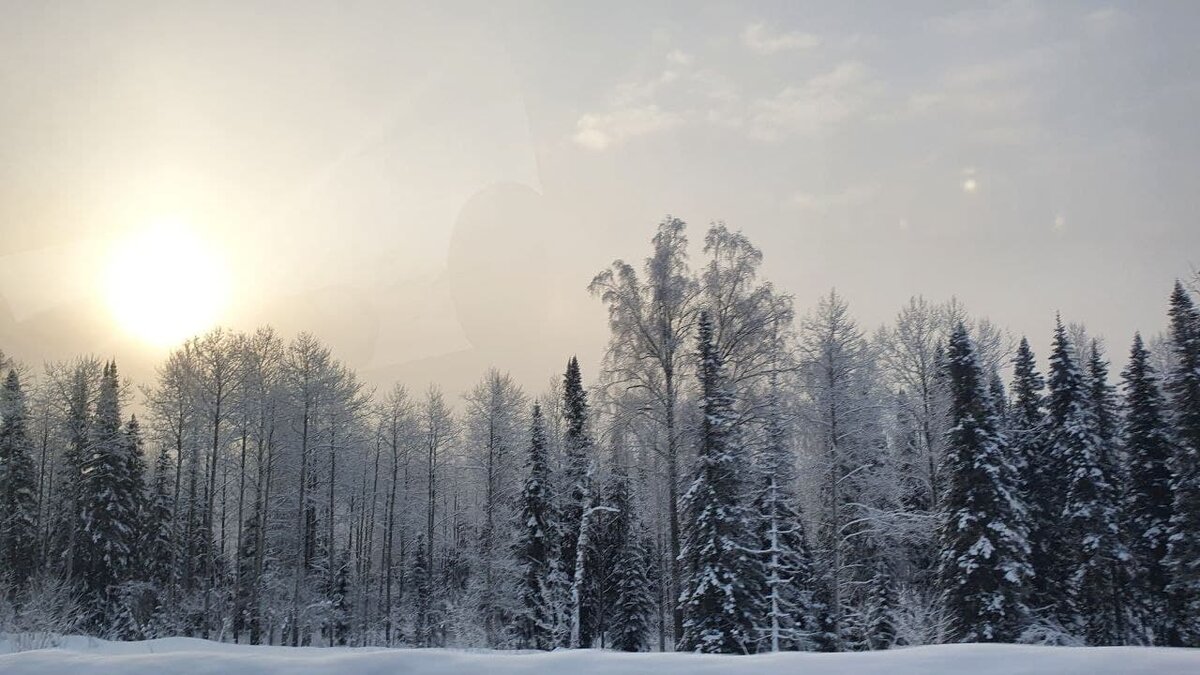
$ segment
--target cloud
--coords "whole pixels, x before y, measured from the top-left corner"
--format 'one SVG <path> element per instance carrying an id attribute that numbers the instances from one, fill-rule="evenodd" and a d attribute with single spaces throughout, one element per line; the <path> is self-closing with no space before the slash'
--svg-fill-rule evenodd
<path id="1" fill-rule="evenodd" d="M 932 18 L 927 22 L 931 29 L 937 32 L 959 38 L 975 37 L 979 34 L 1021 30 L 1029 28 L 1041 20 L 1043 13 L 1039 7 L 1023 0 L 1014 0 L 991 6 L 961 10 L 950 14 Z"/>
<path id="2" fill-rule="evenodd" d="M 743 42 L 748 48 L 757 53 L 766 55 L 789 51 L 811 49 L 821 45 L 821 38 L 812 34 L 795 31 L 789 32 L 779 32 L 774 30 L 764 22 L 756 22 L 748 25 L 743 31 L 741 36 Z"/>
<path id="3" fill-rule="evenodd" d="M 798 210 L 811 213 L 824 214 L 834 210 L 839 210 L 859 205 L 867 202 L 874 198 L 878 192 L 877 186 L 864 184 L 852 186 L 837 192 L 818 194 L 800 191 L 795 193 L 788 199 L 788 205 Z M 906 227 L 907 222 L 902 220 L 902 228 Z"/>
<path id="4" fill-rule="evenodd" d="M 774 96 L 760 99 L 752 103 L 748 112 L 748 133 L 758 140 L 774 140 L 786 137 L 812 135 L 851 118 L 867 107 L 867 103 L 880 91 L 881 85 L 872 78 L 867 68 L 858 62 L 844 62 L 828 72 L 812 78 L 800 84 L 786 87 Z"/>
<path id="5" fill-rule="evenodd" d="M 1105 7 L 1088 12 L 1083 19 L 1085 29 L 1092 37 L 1105 37 L 1118 30 L 1130 21 L 1130 15 L 1124 10 L 1114 7 Z"/>
<path id="6" fill-rule="evenodd" d="M 601 151 L 617 146 L 631 139 L 676 127 L 682 122 L 682 117 L 678 114 L 663 110 L 653 104 L 616 109 L 602 114 L 585 114 L 578 120 L 576 132 L 573 137 L 574 142 L 580 146 L 590 150 Z"/>
<path id="7" fill-rule="evenodd" d="M 668 53 L 666 57 L 667 63 L 678 66 L 689 66 L 694 62 L 694 57 L 690 54 L 678 49 L 675 49 Z"/>

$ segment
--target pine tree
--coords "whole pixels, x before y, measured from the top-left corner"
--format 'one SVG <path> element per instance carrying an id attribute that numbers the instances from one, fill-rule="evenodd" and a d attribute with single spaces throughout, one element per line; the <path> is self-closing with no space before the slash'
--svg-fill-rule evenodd
<path id="1" fill-rule="evenodd" d="M 876 554 L 871 578 L 868 583 L 868 590 L 865 606 L 865 621 L 863 622 L 864 646 L 871 650 L 882 650 L 891 648 L 897 641 L 897 633 L 895 615 L 898 604 L 895 575 L 887 558 Z"/>
<path id="2" fill-rule="evenodd" d="M 17 370 L 10 370 L 0 393 L 0 413 L 3 417 L 0 427 L 0 559 L 3 569 L 0 573 L 0 583 L 15 592 L 23 587 L 34 573 L 38 563 L 38 546 L 36 526 L 36 487 L 32 443 L 29 435 L 27 406 Z"/>
<path id="3" fill-rule="evenodd" d="M 174 540 L 172 536 L 172 459 L 165 443 L 160 449 L 155 461 L 152 483 L 148 495 L 140 548 L 145 561 L 147 579 L 164 587 L 174 581 L 172 565 Z"/>
<path id="4" fill-rule="evenodd" d="M 1049 447 L 1044 391 L 1045 383 L 1036 366 L 1036 359 L 1026 338 L 1022 337 L 1014 360 L 1013 399 L 1009 408 L 1008 427 L 1013 462 L 1020 475 L 1020 495 L 1027 508 L 1030 539 L 1030 560 L 1034 574 L 1028 600 L 1033 610 L 1049 612 L 1057 606 L 1060 587 L 1054 575 L 1057 546 L 1056 536 L 1059 509 L 1056 483 L 1061 474 L 1057 472 Z"/>
<path id="5" fill-rule="evenodd" d="M 1003 430 L 1007 428 L 1008 406 L 1006 390 L 1001 376 L 998 370 L 993 369 L 990 374 L 989 383 L 989 394 L 994 407 L 994 410 L 999 428 Z"/>
<path id="6" fill-rule="evenodd" d="M 759 648 L 772 651 L 805 649 L 817 627 L 817 620 L 813 594 L 813 563 L 802 520 L 795 488 L 795 457 L 783 428 L 778 397 L 772 384 L 764 427 L 765 444 L 760 454 L 758 471 L 759 483 L 755 504 L 755 512 L 758 519 L 757 535 L 767 595 L 761 614 L 756 617 L 757 634 L 764 646 Z"/>
<path id="7" fill-rule="evenodd" d="M 115 363 L 110 362 L 104 368 L 96 405 L 95 418 L 90 430 L 88 456 L 83 464 L 80 556 L 83 564 L 80 574 L 92 611 L 91 621 L 97 625 L 111 608 L 117 586 L 128 577 L 133 561 L 137 519 L 134 498 L 130 491 L 129 463 L 126 443 L 121 432 L 119 386 Z"/>
<path id="8" fill-rule="evenodd" d="M 1125 411 L 1123 438 L 1128 458 L 1129 489 L 1126 504 L 1126 519 L 1130 545 L 1140 581 L 1141 593 L 1140 610 L 1152 631 L 1155 644 L 1162 644 L 1167 636 L 1169 623 L 1166 619 L 1164 609 L 1169 606 L 1166 588 L 1168 578 L 1165 564 L 1172 504 L 1170 467 L 1171 445 L 1164 401 L 1150 357 L 1139 333 L 1135 335 L 1128 364 L 1123 372 Z"/>
<path id="9" fill-rule="evenodd" d="M 1060 320 L 1057 326 L 1051 359 L 1050 408 L 1052 451 L 1065 471 L 1065 498 L 1061 513 L 1060 563 L 1067 590 L 1059 607 L 1059 618 L 1065 626 L 1077 630 L 1090 644 L 1103 645 L 1122 643 L 1130 626 L 1127 594 L 1129 586 L 1128 571 L 1130 557 L 1119 536 L 1118 494 L 1105 468 L 1105 458 L 1093 398 L 1075 361 L 1072 347 Z"/>
<path id="10" fill-rule="evenodd" d="M 760 564 L 753 546 L 754 520 L 744 497 L 747 465 L 735 425 L 734 403 L 723 380 L 722 362 L 714 347 L 711 320 L 702 312 L 699 323 L 699 360 L 701 418 L 695 478 L 684 496 L 684 545 L 680 555 L 686 571 L 680 601 L 684 615 L 683 632 L 679 641 L 679 650 L 712 653 L 746 653 L 754 651 L 757 639 L 753 618 L 760 610 L 763 594 Z"/>
<path id="11" fill-rule="evenodd" d="M 613 649 L 631 652 L 645 651 L 648 647 L 650 617 L 654 604 L 654 595 L 648 572 L 656 563 L 649 553 L 648 534 L 639 526 L 620 550 L 615 567 L 616 602 L 614 607 L 611 634 L 611 645 Z"/>
<path id="12" fill-rule="evenodd" d="M 952 626 L 950 635 L 957 641 L 1013 641 L 1019 634 L 1027 615 L 1021 588 L 1033 574 L 1028 562 L 1029 552 L 1025 510 L 1018 493 L 1018 477 L 1005 446 L 1006 440 L 997 428 L 996 416 L 965 327 L 960 322 L 951 334 L 947 356 L 947 372 L 952 399 L 944 469 L 947 490 L 942 504 L 939 536 L 940 556 L 938 582 Z"/>
<path id="13" fill-rule="evenodd" d="M 536 403 L 533 408 L 527 472 L 517 517 L 517 539 L 514 546 L 514 554 L 522 572 L 519 591 L 520 607 L 516 620 L 516 629 L 522 645 L 528 648 L 550 649 L 557 645 L 553 639 L 555 619 L 552 603 L 561 580 L 554 575 L 559 562 L 555 535 L 557 531 L 551 489 L 545 421 L 540 406 Z"/>
<path id="14" fill-rule="evenodd" d="M 562 483 L 564 490 L 562 506 L 559 510 L 559 532 L 558 536 L 561 568 L 568 578 L 575 579 L 578 558 L 576 545 L 578 540 L 583 513 L 589 506 L 591 490 L 589 468 L 592 445 L 587 429 L 588 405 L 577 358 L 573 356 L 569 360 L 564 377 L 563 396 L 563 415 L 565 426 L 563 442 L 563 468 Z M 584 627 L 591 625 L 591 605 L 586 603 L 582 610 Z M 583 644 L 590 644 L 591 637 L 586 630 L 581 639 Z"/>
<path id="15" fill-rule="evenodd" d="M 124 457 L 125 466 L 122 489 L 129 497 L 132 518 L 130 538 L 133 549 L 129 570 L 131 578 L 144 578 L 148 571 L 147 551 L 138 545 L 146 538 L 149 525 L 151 504 L 146 489 L 146 466 L 144 452 L 144 445 L 141 428 L 136 416 L 131 416 L 123 429 L 120 446 Z"/>
<path id="16" fill-rule="evenodd" d="M 1177 280 L 1170 301 L 1170 343 L 1175 365 L 1167 377 L 1165 386 L 1172 408 L 1171 422 L 1174 428 L 1174 450 L 1171 467 L 1171 486 L 1173 501 L 1166 566 L 1171 577 L 1167 588 L 1170 601 L 1168 609 L 1171 621 L 1168 643 L 1173 646 L 1200 646 L 1200 314 L 1182 283 Z"/>

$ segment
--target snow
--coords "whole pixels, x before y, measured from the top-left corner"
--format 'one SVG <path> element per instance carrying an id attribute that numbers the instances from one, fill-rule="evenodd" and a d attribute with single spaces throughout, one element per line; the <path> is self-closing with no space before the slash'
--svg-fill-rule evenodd
<path id="1" fill-rule="evenodd" d="M 842 654 L 786 653 L 751 656 L 723 656 L 684 654 L 632 654 L 592 650 L 563 650 L 551 653 L 363 648 L 300 648 L 234 645 L 189 638 L 170 638 L 136 642 L 110 642 L 82 637 L 65 638 L 61 647 L 11 653 L 12 645 L 0 638 L 0 673 L 7 675 L 95 674 L 156 675 L 160 673 L 239 675 L 253 673 L 278 673 L 356 675 L 404 673 L 408 675 L 449 675 L 454 673 L 599 675 L 654 672 L 658 675 L 692 675 L 798 673 L 809 675 L 944 675 L 963 673 L 974 675 L 1075 675 L 1195 674 L 1200 671 L 1200 650 L 1128 647 L 1100 647 L 1082 648 L 981 644 L 947 645 Z"/>

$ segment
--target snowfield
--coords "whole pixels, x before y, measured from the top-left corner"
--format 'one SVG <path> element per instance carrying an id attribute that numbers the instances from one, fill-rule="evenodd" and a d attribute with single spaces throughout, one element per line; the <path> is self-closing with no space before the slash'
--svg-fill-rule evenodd
<path id="1" fill-rule="evenodd" d="M 483 673 L 490 675 L 542 674 L 593 675 L 652 673 L 659 675 L 696 675 L 790 673 L 802 675 L 1035 675 L 1131 675 L 1141 673 L 1160 675 L 1194 675 L 1200 672 L 1200 650 L 1123 647 L 1071 648 L 972 644 L 919 647 L 880 652 L 832 654 L 788 653 L 741 657 L 667 653 L 633 654 L 591 650 L 561 651 L 551 653 L 363 648 L 300 648 L 234 645 L 187 638 L 172 638 L 122 643 L 75 637 L 64 640 L 62 647 L 10 653 L 13 645 L 0 639 L 0 673 L 7 675 L 82 675 L 105 674 L 150 675 L 169 673 L 238 675 L 256 673 L 287 673 L 345 675 L 391 674 L 436 675 Z"/>

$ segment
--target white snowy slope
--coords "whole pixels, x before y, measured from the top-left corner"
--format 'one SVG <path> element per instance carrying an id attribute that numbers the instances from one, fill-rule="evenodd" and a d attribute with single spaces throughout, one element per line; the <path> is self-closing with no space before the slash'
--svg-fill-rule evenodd
<path id="1" fill-rule="evenodd" d="M 835 654 L 790 653 L 749 656 L 705 656 L 690 654 L 630 654 L 591 650 L 544 653 L 363 648 L 299 648 L 233 645 L 188 638 L 173 638 L 123 643 L 70 637 L 61 648 L 6 653 L 13 647 L 0 639 L 0 672 L 4 675 L 85 675 L 100 674 L 155 675 L 162 673 L 232 675 L 267 673 L 354 675 L 382 674 L 431 675 L 483 673 L 490 675 L 540 674 L 593 675 L 652 673 L 656 675 L 694 675 L 792 673 L 807 675 L 1034 675 L 1132 675 L 1142 673 L 1160 675 L 1194 675 L 1200 672 L 1200 650 L 1122 647 L 1094 648 L 1063 648 L 1008 645 L 944 645 L 875 652 Z"/>

